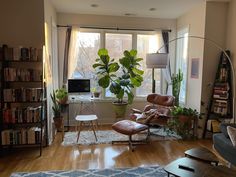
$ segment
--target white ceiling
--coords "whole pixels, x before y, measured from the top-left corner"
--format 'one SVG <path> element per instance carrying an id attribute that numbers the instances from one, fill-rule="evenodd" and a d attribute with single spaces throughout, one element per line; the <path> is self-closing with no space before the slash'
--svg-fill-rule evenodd
<path id="1" fill-rule="evenodd" d="M 85 14 L 109 15 L 120 16 L 125 16 L 126 13 L 133 14 L 129 16 L 140 17 L 164 18 L 172 18 L 170 19 L 176 18 L 188 11 L 195 6 L 199 4 L 204 2 L 206 0 L 51 0 L 57 11 L 58 12 L 70 13 Z M 91 4 L 97 4 L 98 6 L 97 8 L 91 7 Z M 155 8 L 155 11 L 150 11 L 149 8 Z"/>

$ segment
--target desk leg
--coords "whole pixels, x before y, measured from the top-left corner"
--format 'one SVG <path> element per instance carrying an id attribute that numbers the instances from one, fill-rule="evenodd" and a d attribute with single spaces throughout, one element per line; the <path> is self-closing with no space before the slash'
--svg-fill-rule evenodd
<path id="1" fill-rule="evenodd" d="M 92 129 L 96 140 L 97 142 L 97 137 L 95 131 L 95 127 L 93 121 L 91 121 Z"/>
<path id="2" fill-rule="evenodd" d="M 82 122 L 83 124 L 82 120 L 79 124 L 79 128 L 78 132 L 77 141 L 78 142 L 81 130 L 82 130 Z"/>

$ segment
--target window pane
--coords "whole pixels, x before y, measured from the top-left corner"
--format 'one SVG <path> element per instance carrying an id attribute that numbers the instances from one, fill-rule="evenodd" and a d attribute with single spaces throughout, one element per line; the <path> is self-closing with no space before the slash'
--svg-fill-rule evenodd
<path id="1" fill-rule="evenodd" d="M 177 32 L 177 37 L 181 37 L 185 36 L 187 38 L 181 39 L 180 38 L 177 42 L 176 59 L 176 70 L 177 72 L 180 68 L 183 73 L 183 80 L 181 84 L 179 99 L 180 103 L 185 104 L 186 102 L 186 96 L 187 72 L 187 65 L 188 47 L 188 37 L 187 39 L 188 33 L 188 28 L 185 28 Z"/>
<path id="2" fill-rule="evenodd" d="M 152 93 L 152 69 L 148 68 L 146 68 L 146 54 L 149 53 L 155 53 L 161 46 L 161 36 L 157 34 L 155 35 L 147 35 L 139 34 L 141 35 L 137 35 L 137 46 L 138 56 L 143 58 L 143 61 L 140 62 L 141 66 L 141 69 L 144 70 L 144 76 L 143 74 L 144 80 L 141 86 L 136 89 L 136 96 L 146 96 L 151 93 Z M 155 73 L 154 74 L 156 82 L 156 93 L 160 93 L 161 89 L 161 70 L 159 69 L 155 69 Z"/>
<path id="3" fill-rule="evenodd" d="M 123 52 L 126 50 L 131 50 L 132 48 L 132 34 L 124 34 L 110 33 L 106 33 L 105 38 L 105 47 L 108 51 L 111 58 L 112 59 L 114 58 L 117 63 L 122 56 L 123 56 Z M 106 89 L 105 97 L 111 97 L 115 96 L 108 90 L 110 89 Z M 118 74 L 119 75 L 120 73 L 120 75 L 122 74 L 120 70 Z"/>
<path id="4" fill-rule="evenodd" d="M 78 39 L 79 45 L 78 43 L 79 49 L 79 54 L 77 62 L 77 66 L 74 73 L 73 74 L 73 78 L 92 78 L 96 75 L 94 75 L 94 70 L 92 67 L 92 65 L 97 57 L 97 53 L 100 47 L 100 33 L 80 32 L 79 31 Z M 93 82 L 91 82 L 91 86 L 93 87 Z"/>

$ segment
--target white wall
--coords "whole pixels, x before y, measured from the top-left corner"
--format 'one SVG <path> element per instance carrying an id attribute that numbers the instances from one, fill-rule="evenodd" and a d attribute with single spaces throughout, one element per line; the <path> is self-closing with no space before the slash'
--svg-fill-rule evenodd
<path id="1" fill-rule="evenodd" d="M 187 95 L 186 106 L 197 110 L 200 111 L 201 92 L 202 82 L 202 73 L 203 59 L 204 45 L 204 41 L 202 40 L 190 38 L 189 41 L 188 66 L 187 89 Z M 192 35 L 204 37 L 205 35 L 205 17 L 206 5 L 207 4 L 203 3 L 202 4 L 192 9 L 187 13 L 183 15 L 177 19 L 177 30 L 182 28 L 185 27 L 189 27 L 189 35 Z M 190 77 L 191 75 L 191 59 L 194 58 L 199 58 L 200 62 L 199 71 L 199 78 L 195 79 Z"/>
<path id="2" fill-rule="evenodd" d="M 43 0 L 1 0 L 0 7 L 0 23 L 1 21 L 0 30 L 0 44 L 8 44 L 12 46 L 24 46 L 28 47 L 32 46 L 40 48 L 44 45 L 44 27 Z"/>
<path id="3" fill-rule="evenodd" d="M 110 27 L 126 28 L 151 29 L 171 29 L 170 38 L 171 39 L 175 38 L 176 34 L 175 32 L 176 26 L 176 20 L 170 19 L 143 18 L 127 17 L 108 16 L 96 15 L 84 15 L 72 14 L 58 13 L 58 25 L 66 25 L 87 26 Z M 94 111 L 98 115 L 100 123 L 111 123 L 115 121 L 115 115 L 112 109 L 111 101 L 104 101 L 100 102 L 94 102 Z M 62 70 L 62 65 L 64 54 L 63 47 L 64 49 L 65 37 L 62 35 L 65 34 L 65 28 L 58 28 L 59 52 L 59 63 L 60 69 L 59 67 L 60 78 L 62 78 L 63 68 Z M 126 117 L 128 117 L 130 113 L 130 108 L 133 107 L 143 109 L 146 104 L 147 104 L 145 100 L 141 101 L 134 101 L 134 103 L 128 107 L 128 109 Z M 74 119 L 75 115 L 78 111 L 80 104 L 74 104 L 70 106 L 70 117 L 72 124 Z M 175 49 L 175 46 L 171 45 L 171 47 Z"/>

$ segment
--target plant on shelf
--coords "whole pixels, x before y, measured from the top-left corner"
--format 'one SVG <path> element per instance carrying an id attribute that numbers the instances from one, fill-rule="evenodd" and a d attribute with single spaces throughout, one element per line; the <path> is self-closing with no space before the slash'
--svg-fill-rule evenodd
<path id="1" fill-rule="evenodd" d="M 68 93 L 65 88 L 59 88 L 61 89 L 57 89 L 55 92 L 55 94 L 57 101 L 61 104 L 65 104 L 67 102 L 68 98 Z"/>
<path id="2" fill-rule="evenodd" d="M 56 93 L 53 89 L 53 91 L 50 95 L 50 96 L 52 100 L 53 105 L 52 106 L 53 113 L 54 117 L 53 118 L 55 125 L 55 126 L 57 130 L 61 130 L 63 121 L 63 117 L 61 115 L 61 106 L 57 99 L 56 94 Z"/>
<path id="3" fill-rule="evenodd" d="M 95 98 L 99 98 L 101 93 L 101 89 L 97 87 L 93 87 L 92 89 L 91 87 L 92 96 Z"/>
<path id="4" fill-rule="evenodd" d="M 170 131 L 174 131 L 184 139 L 189 138 L 195 136 L 194 133 L 194 127 L 197 119 L 200 118 L 200 113 L 196 110 L 195 109 L 178 106 L 175 106 L 171 111 L 172 118 L 168 121 L 168 125 L 167 125 Z M 192 128 L 193 132 L 192 135 L 190 132 Z"/>
<path id="5" fill-rule="evenodd" d="M 134 96 L 132 92 L 133 88 L 141 86 L 143 80 L 142 76 L 144 72 L 137 68 L 140 66 L 139 62 L 144 59 L 140 58 L 137 58 L 137 50 L 132 50 L 128 51 L 126 50 L 123 52 L 124 56 L 116 63 L 114 59 L 110 59 L 107 49 L 99 49 L 98 54 L 99 58 L 96 59 L 96 63 L 93 66 L 99 79 L 98 80 L 98 84 L 103 88 L 109 88 L 110 92 L 116 95 L 117 101 L 113 102 L 115 109 L 116 117 L 118 118 L 124 116 L 126 110 L 127 104 L 132 104 Z M 128 98 L 128 102 L 123 100 L 125 93 Z"/>
<path id="6" fill-rule="evenodd" d="M 179 106 L 179 96 L 181 85 L 182 80 L 183 82 L 183 72 L 179 69 L 177 74 L 173 74 L 171 78 L 172 84 L 172 93 L 175 98 L 175 105 L 178 106 Z"/>

